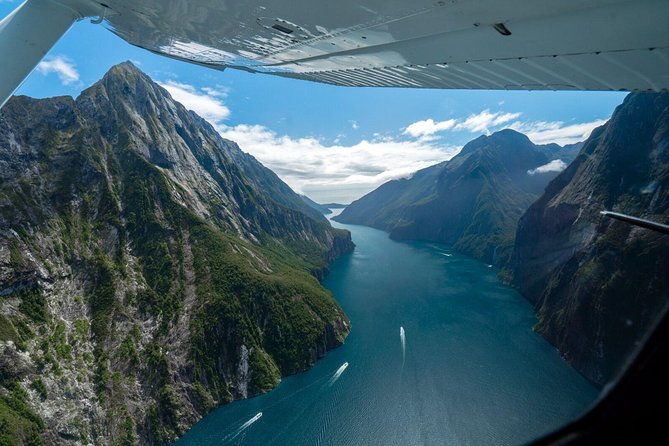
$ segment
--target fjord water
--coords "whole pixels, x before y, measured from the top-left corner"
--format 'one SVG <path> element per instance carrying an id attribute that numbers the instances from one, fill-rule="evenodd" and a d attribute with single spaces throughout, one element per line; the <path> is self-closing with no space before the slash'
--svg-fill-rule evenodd
<path id="1" fill-rule="evenodd" d="M 563 360 L 555 349 L 530 329 L 536 320 L 529 302 L 498 280 L 495 269 L 442 246 L 420 242 L 401 243 L 390 240 L 385 232 L 366 227 L 333 223 L 350 230 L 357 246 L 354 252 L 336 261 L 322 284 L 331 290 L 350 318 L 353 328 L 344 346 L 330 352 L 307 372 L 285 378 L 276 390 L 259 397 L 222 406 L 197 423 L 176 445 L 183 446 L 218 444 L 277 445 L 480 445 L 519 444 L 560 426 L 582 412 L 596 398 L 597 390 Z M 247 423 L 262 412 L 262 417 Z"/>

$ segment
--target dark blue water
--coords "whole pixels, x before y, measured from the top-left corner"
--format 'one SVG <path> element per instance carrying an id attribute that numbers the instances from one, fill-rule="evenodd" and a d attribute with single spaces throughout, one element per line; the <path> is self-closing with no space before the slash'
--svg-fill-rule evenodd
<path id="1" fill-rule="evenodd" d="M 337 225 L 349 229 L 357 246 L 355 252 L 335 262 L 323 284 L 331 290 L 351 320 L 353 328 L 344 346 L 330 352 L 310 371 L 284 379 L 278 388 L 263 396 L 226 405 L 212 412 L 176 444 L 180 446 L 219 444 L 273 445 L 493 445 L 522 443 L 555 428 L 582 412 L 596 396 L 598 391 L 561 359 L 557 351 L 530 329 L 536 321 L 530 304 L 513 290 L 499 282 L 496 269 L 438 245 L 422 243 L 399 243 L 390 240 L 384 232 L 361 226 Z M 351 363 L 335 382 L 332 377 L 344 362 Z M 260 411 L 262 417 L 244 429 L 239 428 Z M 399 327 L 405 330 L 406 345 L 403 353 Z"/>

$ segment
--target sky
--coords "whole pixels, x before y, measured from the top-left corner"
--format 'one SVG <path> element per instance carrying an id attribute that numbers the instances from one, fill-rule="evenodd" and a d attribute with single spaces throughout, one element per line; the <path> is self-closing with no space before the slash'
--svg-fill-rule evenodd
<path id="1" fill-rule="evenodd" d="M 16 93 L 40 98 L 62 95 L 77 96 L 81 91 L 100 79 L 111 66 L 129 60 L 170 92 L 173 98 L 211 122 L 222 136 L 238 143 L 242 150 L 252 155 L 275 172 L 297 192 L 305 194 L 317 201 L 348 203 L 390 180 L 409 176 L 417 170 L 450 159 L 469 141 L 481 135 L 508 128 L 523 132 L 536 144 L 552 143 L 565 144 L 584 140 L 594 128 L 605 123 L 626 94 L 617 92 L 551 92 L 448 90 L 338 87 L 233 70 L 217 71 L 163 57 L 130 45 L 101 26 L 84 20 L 75 24 L 37 67 Z M 4 17 L 20 4 L 19 0 L 0 0 L 0 18 Z M 564 166 L 556 164 L 548 168 L 559 169 Z"/>

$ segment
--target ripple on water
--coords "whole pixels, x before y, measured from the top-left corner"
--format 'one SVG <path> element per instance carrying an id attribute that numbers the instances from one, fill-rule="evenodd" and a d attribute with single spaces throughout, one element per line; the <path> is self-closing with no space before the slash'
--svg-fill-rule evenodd
<path id="1" fill-rule="evenodd" d="M 261 445 L 401 445 L 460 444 L 497 445 L 523 443 L 568 421 L 587 407 L 598 392 L 562 360 L 556 350 L 530 329 L 536 320 L 530 305 L 512 289 L 500 283 L 495 269 L 436 244 L 394 242 L 384 233 L 369 227 L 336 225 L 351 230 L 357 250 L 335 262 L 323 283 L 333 292 L 352 322 L 352 331 L 344 346 L 330 352 L 308 372 L 283 379 L 278 388 L 264 396 L 230 404 L 215 410 L 179 441 L 178 446 L 215 444 L 259 411 L 263 417 L 243 431 L 232 444 Z M 400 325 L 406 329 L 405 363 L 402 368 L 402 348 L 398 332 Z M 346 360 L 351 365 L 330 387 L 328 381 Z"/>

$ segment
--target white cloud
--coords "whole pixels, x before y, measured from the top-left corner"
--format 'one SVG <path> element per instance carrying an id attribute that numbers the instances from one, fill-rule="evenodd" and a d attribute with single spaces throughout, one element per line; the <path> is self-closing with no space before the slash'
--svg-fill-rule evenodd
<path id="1" fill-rule="evenodd" d="M 556 121 L 548 122 L 544 121 L 532 122 L 515 122 L 509 125 L 508 127 L 527 135 L 530 140 L 536 144 L 556 143 L 560 145 L 571 144 L 587 139 L 590 135 L 593 129 L 606 123 L 607 119 L 600 119 L 589 122 L 572 124 L 567 125 L 561 121 Z"/>
<path id="2" fill-rule="evenodd" d="M 544 165 L 538 167 L 534 169 L 526 171 L 529 175 L 533 175 L 537 173 L 560 172 L 566 168 L 567 164 L 560 159 L 556 159 Z"/>
<path id="3" fill-rule="evenodd" d="M 450 119 L 442 121 L 436 121 L 429 119 L 414 122 L 404 129 L 404 133 L 411 136 L 426 139 L 432 139 L 436 133 L 446 131 L 468 131 L 472 133 L 482 133 L 489 134 L 494 129 L 519 117 L 522 113 L 491 112 L 487 109 L 478 113 L 469 115 L 466 119 Z"/>
<path id="4" fill-rule="evenodd" d="M 46 75 L 53 73 L 57 74 L 62 84 L 66 86 L 74 84 L 79 82 L 80 78 L 79 72 L 77 71 L 73 62 L 67 56 L 57 55 L 59 56 L 48 57 L 39 63 L 36 68 L 41 74 Z"/>
<path id="5" fill-rule="evenodd" d="M 416 137 L 424 137 L 432 135 L 438 132 L 452 129 L 456 124 L 456 119 L 451 119 L 435 122 L 432 118 L 411 123 L 409 126 L 405 128 L 404 133 Z"/>
<path id="6" fill-rule="evenodd" d="M 566 124 L 561 121 L 521 121 L 517 120 L 522 114 L 518 112 L 492 112 L 488 109 L 472 114 L 465 118 L 450 119 L 442 121 L 436 121 L 429 119 L 414 122 L 404 129 L 404 134 L 427 141 L 438 138 L 437 133 L 448 131 L 467 131 L 471 133 L 480 133 L 489 134 L 507 127 L 525 134 L 536 144 L 556 143 L 562 145 L 575 143 L 587 139 L 594 128 L 603 125 L 608 120 L 600 119 L 582 123 Z"/>
<path id="7" fill-rule="evenodd" d="M 220 125 L 230 114 L 229 108 L 223 103 L 221 99 L 227 93 L 209 88 L 197 89 L 191 85 L 185 84 L 170 80 L 163 83 L 159 82 L 159 85 L 166 89 L 174 99 L 182 104 L 188 109 L 193 111 L 214 125 Z"/>
<path id="8" fill-rule="evenodd" d="M 295 138 L 278 134 L 265 126 L 242 124 L 228 127 L 223 121 L 230 115 L 230 111 L 223 101 L 228 92 L 224 87 L 198 89 L 193 86 L 171 80 L 159 84 L 169 92 L 174 99 L 209 121 L 223 137 L 238 143 L 242 150 L 254 156 L 262 163 L 276 173 L 297 192 L 308 194 L 317 200 L 349 202 L 372 190 L 388 180 L 409 176 L 417 170 L 451 158 L 459 151 L 460 147 L 449 145 L 436 145 L 423 140 L 413 141 L 376 134 L 370 139 L 364 139 L 352 145 L 342 145 L 340 136 L 330 145 L 315 137 Z M 357 121 L 351 121 L 351 127 L 355 130 L 358 126 Z"/>
<path id="9" fill-rule="evenodd" d="M 371 140 L 364 139 L 353 145 L 327 144 L 315 138 L 294 138 L 284 135 L 279 135 L 262 125 L 241 125 L 230 127 L 218 127 L 222 136 L 238 143 L 241 149 L 253 155 L 263 164 L 274 171 L 296 191 L 310 195 L 316 200 L 349 202 L 372 190 L 387 181 L 408 176 L 417 170 L 451 158 L 459 151 L 459 147 L 451 146 L 437 146 L 420 141 L 405 141 L 388 137 L 378 137 Z"/>
<path id="10" fill-rule="evenodd" d="M 460 147 L 450 144 L 439 144 L 439 132 L 452 131 L 478 133 L 490 133 L 506 127 L 525 133 L 536 143 L 554 142 L 563 144 L 584 140 L 595 126 L 605 123 L 603 119 L 587 123 L 566 125 L 562 122 L 529 122 L 515 121 L 522 114 L 501 111 L 493 112 L 487 109 L 463 118 L 454 118 L 442 121 L 430 119 L 415 122 L 403 129 L 403 136 L 390 136 L 378 134 L 350 145 L 341 144 L 344 135 L 339 135 L 331 144 L 314 137 L 295 138 L 277 133 L 265 126 L 244 124 L 229 126 L 223 122 L 230 115 L 230 111 L 223 101 L 229 91 L 222 86 L 198 88 L 174 81 L 160 83 L 174 98 L 212 123 L 222 136 L 238 143 L 242 150 L 254 156 L 263 164 L 274 171 L 295 190 L 322 201 L 351 201 L 392 179 L 407 177 L 418 170 L 449 159 L 459 152 Z M 562 161 L 557 160 L 527 173 L 559 171 L 566 167 Z M 359 127 L 356 121 L 350 120 L 351 128 L 355 130 Z"/>
<path id="11" fill-rule="evenodd" d="M 454 130 L 465 130 L 474 133 L 482 132 L 488 134 L 491 132 L 491 128 L 498 127 L 519 117 L 522 113 L 510 113 L 498 112 L 492 113 L 487 109 L 479 113 L 470 115 L 463 121 L 455 125 Z"/>
<path id="12" fill-rule="evenodd" d="M 229 92 L 229 88 L 225 86 L 221 85 L 216 85 L 216 87 L 215 88 L 209 87 L 203 87 L 202 90 L 203 91 L 209 95 L 214 97 L 221 98 L 225 98 L 228 96 Z"/>

